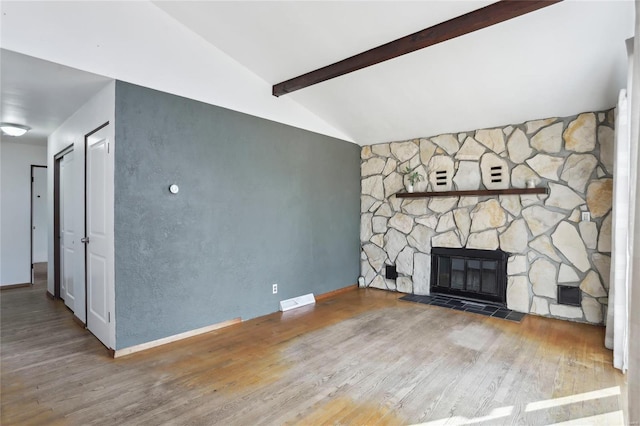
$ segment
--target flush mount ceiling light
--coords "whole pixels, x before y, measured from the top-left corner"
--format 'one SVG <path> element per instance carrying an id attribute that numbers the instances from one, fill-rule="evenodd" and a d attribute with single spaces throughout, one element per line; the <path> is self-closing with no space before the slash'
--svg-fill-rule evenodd
<path id="1" fill-rule="evenodd" d="M 2 122 L 0 125 L 0 129 L 7 135 L 16 137 L 21 136 L 31 129 L 29 126 L 22 125 Z"/>

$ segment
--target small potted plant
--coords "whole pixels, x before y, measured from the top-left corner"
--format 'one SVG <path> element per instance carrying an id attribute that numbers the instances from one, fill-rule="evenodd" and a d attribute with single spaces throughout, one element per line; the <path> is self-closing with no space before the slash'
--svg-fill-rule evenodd
<path id="1" fill-rule="evenodd" d="M 410 194 L 414 192 L 414 187 L 415 183 L 419 182 L 419 181 L 424 179 L 424 177 L 416 171 L 408 166 L 407 166 L 404 172 L 407 176 L 409 183 L 407 190 Z"/>

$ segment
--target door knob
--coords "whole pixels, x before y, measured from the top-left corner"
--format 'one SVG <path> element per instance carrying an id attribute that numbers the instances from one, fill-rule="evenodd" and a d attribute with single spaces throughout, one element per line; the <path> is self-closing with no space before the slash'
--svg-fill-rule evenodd
<path id="1" fill-rule="evenodd" d="M 89 242 L 89 237 L 85 237 L 80 240 L 82 242 L 80 243 L 88 244 Z"/>

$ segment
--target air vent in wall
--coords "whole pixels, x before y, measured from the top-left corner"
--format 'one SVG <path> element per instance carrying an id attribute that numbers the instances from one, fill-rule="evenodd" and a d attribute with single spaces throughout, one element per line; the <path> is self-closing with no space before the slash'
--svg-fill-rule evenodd
<path id="1" fill-rule="evenodd" d="M 558 303 L 564 305 L 577 306 L 581 306 L 580 293 L 580 287 L 564 286 L 558 285 Z"/>
<path id="2" fill-rule="evenodd" d="M 436 186 L 445 186 L 448 184 L 447 173 L 445 170 L 440 170 L 435 172 L 436 178 Z"/>
<path id="3" fill-rule="evenodd" d="M 491 182 L 494 183 L 500 183 L 502 182 L 503 174 L 502 166 L 495 166 L 491 167 Z"/>

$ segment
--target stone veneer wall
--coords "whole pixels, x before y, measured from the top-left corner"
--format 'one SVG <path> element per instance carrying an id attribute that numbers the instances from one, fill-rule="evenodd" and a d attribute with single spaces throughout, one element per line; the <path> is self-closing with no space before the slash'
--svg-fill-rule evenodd
<path id="1" fill-rule="evenodd" d="M 461 247 L 481 249 L 502 249 L 510 254 L 508 265 L 507 305 L 511 310 L 602 325 L 606 311 L 610 265 L 614 119 L 614 110 L 560 118 L 552 118 L 492 129 L 486 129 L 405 141 L 363 146 L 361 152 L 361 275 L 364 279 L 364 286 L 415 294 L 429 294 L 431 247 Z M 528 180 L 534 179 L 537 187 L 547 187 L 550 195 L 520 195 L 471 197 L 397 198 L 395 194 L 406 189 L 402 171 L 408 166 L 427 178 L 415 186 L 415 191 L 523 188 Z M 557 284 L 580 287 L 582 299 L 581 306 L 558 305 L 557 300 Z M 451 177 L 449 185 L 435 189 L 435 170 L 445 170 Z M 491 183 L 490 171 L 493 166 L 503 166 L 503 183 Z M 384 265 L 397 266 L 398 280 L 385 280 Z M 591 221 L 581 221 L 581 211 L 590 211 Z"/>

